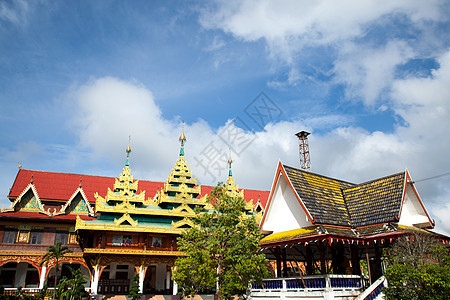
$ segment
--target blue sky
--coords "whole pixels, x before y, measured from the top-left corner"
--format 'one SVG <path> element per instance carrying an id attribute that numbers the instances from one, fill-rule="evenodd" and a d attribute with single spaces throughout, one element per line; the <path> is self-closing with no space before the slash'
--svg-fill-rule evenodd
<path id="1" fill-rule="evenodd" d="M 450 171 L 450 146 L 448 132 L 450 125 L 450 4 L 446 1 L 109 1 L 16 1 L 0 1 L 0 165 L 0 203 L 7 206 L 6 197 L 18 170 L 18 163 L 29 169 L 111 176 L 118 176 L 125 161 L 125 149 L 131 134 L 131 169 L 137 179 L 164 181 L 175 163 L 179 149 L 178 137 L 184 120 L 187 139 L 186 157 L 194 174 L 203 185 L 226 180 L 226 159 L 231 152 L 235 179 L 241 187 L 269 190 L 278 159 L 291 166 L 299 166 L 298 145 L 294 133 L 303 130 L 310 131 L 311 171 L 357 183 L 409 169 L 430 215 L 437 221 L 437 231 L 450 233 L 449 176 L 420 181 Z"/>

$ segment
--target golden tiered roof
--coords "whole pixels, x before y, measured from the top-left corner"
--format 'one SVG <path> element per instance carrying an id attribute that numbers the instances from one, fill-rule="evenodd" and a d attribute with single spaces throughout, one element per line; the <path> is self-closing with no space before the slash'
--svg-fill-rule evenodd
<path id="1" fill-rule="evenodd" d="M 145 191 L 138 193 L 138 181 L 133 179 L 129 166 L 129 154 L 131 150 L 129 144 L 126 150 L 127 154 L 126 164 L 121 175 L 115 181 L 113 191 L 109 187 L 105 199 L 95 192 L 96 204 L 96 213 L 99 214 L 97 220 L 89 221 L 84 221 L 78 218 L 76 225 L 77 229 L 144 232 L 173 233 L 179 234 L 184 228 L 194 226 L 190 219 L 195 215 L 194 208 L 198 206 L 208 209 L 209 205 L 206 195 L 200 198 L 201 186 L 197 185 L 197 179 L 192 177 L 192 173 L 184 158 L 184 146 L 186 139 L 183 131 L 179 139 L 181 144 L 180 155 L 162 189 L 157 191 L 155 197 L 146 199 Z"/>
<path id="2" fill-rule="evenodd" d="M 256 219 L 257 223 L 259 223 L 262 217 L 263 211 L 262 209 L 258 211 L 256 210 L 257 206 L 257 205 L 253 204 L 253 200 L 252 199 L 248 200 L 245 200 L 244 195 L 244 190 L 239 190 L 239 186 L 237 185 L 236 184 L 234 179 L 232 175 L 232 170 L 231 165 L 232 163 L 231 154 L 228 160 L 229 170 L 229 174 L 228 178 L 226 182 L 226 186 L 228 193 L 231 197 L 239 197 L 243 199 L 246 203 L 245 209 L 246 213 L 246 216 L 249 216 L 254 215 Z M 260 203 L 259 206 L 261 206 Z"/>

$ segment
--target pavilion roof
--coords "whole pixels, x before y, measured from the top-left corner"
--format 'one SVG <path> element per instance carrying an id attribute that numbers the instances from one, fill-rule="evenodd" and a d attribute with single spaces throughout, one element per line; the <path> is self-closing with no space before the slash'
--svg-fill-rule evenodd
<path id="1" fill-rule="evenodd" d="M 405 185 L 406 176 L 406 172 L 402 172 L 360 184 L 355 184 L 294 168 L 285 165 L 283 166 L 292 185 L 308 210 L 315 219 L 315 223 L 326 224 L 330 224 L 338 226 L 345 226 L 358 227 L 397 221 L 402 202 Z"/>
<path id="2" fill-rule="evenodd" d="M 389 223 L 385 223 L 372 226 L 363 227 L 358 229 L 354 229 L 346 227 L 340 227 L 329 225 L 318 225 L 270 234 L 264 237 L 259 243 L 261 247 L 270 247 L 276 245 L 278 245 L 309 242 L 315 240 L 339 240 L 365 242 L 369 241 L 387 239 L 395 237 L 407 235 L 413 233 L 419 233 L 431 235 L 441 240 L 448 242 L 450 241 L 450 237 L 432 232 L 428 230 L 422 229 L 412 226 L 407 226 Z"/>

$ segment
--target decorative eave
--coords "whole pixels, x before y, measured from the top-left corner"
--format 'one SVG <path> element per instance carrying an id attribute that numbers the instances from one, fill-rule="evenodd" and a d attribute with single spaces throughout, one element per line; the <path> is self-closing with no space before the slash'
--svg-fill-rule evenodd
<path id="1" fill-rule="evenodd" d="M 127 213 L 131 215 L 146 215 L 159 216 L 180 217 L 184 217 L 186 216 L 191 217 L 195 215 L 194 211 L 185 203 L 176 208 L 170 209 L 147 209 L 144 207 L 135 207 L 135 205 L 130 204 L 124 200 L 124 203 L 114 205 L 108 205 L 103 201 L 99 200 L 97 203 L 97 211 L 103 213 L 115 213 L 120 212 Z M 185 210 L 184 207 L 188 207 Z"/>
<path id="2" fill-rule="evenodd" d="M 158 191 L 158 197 L 157 204 L 164 203 L 188 204 L 204 206 L 207 204 L 204 200 L 205 197 L 206 199 L 206 195 L 200 199 L 191 197 L 187 198 L 183 198 L 180 194 L 175 197 L 171 197 L 161 191 Z M 183 195 L 187 195 L 184 192 Z"/>
<path id="3" fill-rule="evenodd" d="M 75 227 L 76 230 L 87 230 L 100 231 L 123 232 L 135 232 L 150 233 L 173 234 L 180 234 L 185 229 L 181 228 L 162 227 L 139 225 L 134 226 L 126 225 L 121 225 L 117 226 L 114 224 L 103 224 L 99 223 L 87 222 L 83 220 L 77 216 Z"/>
<path id="4" fill-rule="evenodd" d="M 88 212 L 80 212 L 76 214 L 92 215 L 91 216 L 95 215 L 94 210 L 91 205 L 90 205 L 86 195 L 84 192 L 83 187 L 79 186 L 72 195 L 66 203 L 66 204 L 61 207 L 60 211 L 54 214 L 55 216 L 65 214 L 71 212 L 66 212 L 67 209 L 71 204 L 74 200 L 78 194 L 80 194 L 88 209 Z"/>
<path id="5" fill-rule="evenodd" d="M 194 227 L 195 225 L 189 218 L 185 218 L 177 222 L 172 222 L 171 224 L 173 228 L 179 228 L 185 225 L 189 226 L 190 227 Z"/>
<path id="6" fill-rule="evenodd" d="M 138 225 L 138 221 L 133 219 L 128 213 L 125 213 L 122 217 L 118 219 L 114 219 L 114 222 L 115 226 L 119 226 L 123 224 L 121 223 L 128 222 L 132 227 L 136 227 Z"/>
<path id="7" fill-rule="evenodd" d="M 122 249 L 111 249 L 89 248 L 85 248 L 83 252 L 85 253 L 94 254 L 116 254 L 125 255 L 154 256 L 174 256 L 176 257 L 185 256 L 185 253 L 180 251 L 175 251 L 153 250 L 146 250 L 138 249 L 140 250 Z"/>
<path id="8" fill-rule="evenodd" d="M 5 209 L 1 209 L 1 212 L 12 212 L 16 211 L 16 207 L 20 202 L 21 201 L 23 196 L 24 196 L 30 189 L 34 196 L 35 196 L 36 202 L 38 205 L 38 209 L 23 208 L 19 210 L 25 211 L 38 212 L 49 216 L 53 215 L 48 211 L 45 211 L 43 206 L 41 202 L 37 191 L 32 181 L 24 188 L 24 189 L 20 195 L 14 201 L 9 208 Z"/>

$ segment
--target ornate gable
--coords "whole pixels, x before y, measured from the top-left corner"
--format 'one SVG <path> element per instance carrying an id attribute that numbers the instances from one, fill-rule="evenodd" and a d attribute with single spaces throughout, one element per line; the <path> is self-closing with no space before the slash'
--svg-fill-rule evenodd
<path id="1" fill-rule="evenodd" d="M 60 211 L 54 215 L 68 214 L 87 215 L 94 215 L 94 211 L 87 198 L 82 188 L 80 182 L 80 186 L 77 189 L 72 195 L 66 203 L 66 204 L 62 206 Z"/>
<path id="2" fill-rule="evenodd" d="M 33 212 L 37 212 L 49 215 L 49 213 L 45 211 L 43 206 L 41 202 L 36 189 L 33 183 L 33 178 L 28 185 L 22 192 L 14 201 L 9 208 L 3 210 L 3 212 L 26 211 Z"/>

